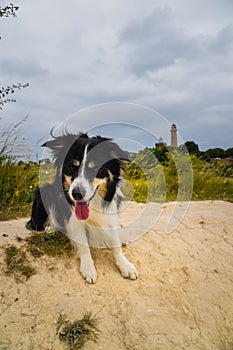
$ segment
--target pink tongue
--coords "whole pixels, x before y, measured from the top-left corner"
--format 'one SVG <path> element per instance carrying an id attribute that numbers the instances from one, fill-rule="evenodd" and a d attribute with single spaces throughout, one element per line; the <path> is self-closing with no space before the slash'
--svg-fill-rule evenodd
<path id="1" fill-rule="evenodd" d="M 75 211 L 76 217 L 80 220 L 86 220 L 88 218 L 89 214 L 89 210 L 88 203 L 86 202 L 76 202 L 75 207 Z"/>

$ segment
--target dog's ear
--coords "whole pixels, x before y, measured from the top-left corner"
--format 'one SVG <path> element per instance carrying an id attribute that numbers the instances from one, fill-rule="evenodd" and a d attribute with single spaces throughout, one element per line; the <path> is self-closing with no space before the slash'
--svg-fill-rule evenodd
<path id="1" fill-rule="evenodd" d="M 61 153 L 64 148 L 64 138 L 62 137 L 56 137 L 54 140 L 50 140 L 41 145 L 44 147 L 49 148 L 52 152 L 53 156 L 55 159 L 58 158 L 59 154 Z"/>
<path id="2" fill-rule="evenodd" d="M 57 137 L 52 140 L 47 141 L 43 144 L 40 146 L 49 148 L 53 151 L 57 151 L 63 148 L 64 148 L 64 146 L 69 142 L 66 142 L 66 139 L 62 136 L 58 137 Z"/>
<path id="3" fill-rule="evenodd" d="M 61 136 L 54 136 L 51 130 L 51 135 L 53 139 L 46 142 L 42 145 L 42 147 L 46 147 L 50 149 L 52 152 L 54 159 L 57 160 L 58 158 L 62 158 L 59 160 L 64 161 L 66 155 L 74 143 L 79 139 L 86 139 L 88 138 L 87 134 L 83 133 L 81 133 L 77 135 L 69 133 L 67 133 Z"/>
<path id="4" fill-rule="evenodd" d="M 120 148 L 115 142 L 110 142 L 111 146 L 110 147 L 110 154 L 112 158 L 122 160 L 120 161 L 125 161 L 129 162 L 130 161 L 127 153 Z"/>
<path id="5" fill-rule="evenodd" d="M 51 150 L 55 150 L 57 148 L 61 148 L 62 146 L 60 142 L 58 142 L 58 139 L 54 139 L 56 140 L 51 140 L 47 141 L 43 144 L 40 146 L 50 148 Z"/>

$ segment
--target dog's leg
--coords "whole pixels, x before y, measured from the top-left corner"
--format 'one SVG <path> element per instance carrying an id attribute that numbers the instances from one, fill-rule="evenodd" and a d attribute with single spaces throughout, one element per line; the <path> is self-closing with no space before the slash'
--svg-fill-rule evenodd
<path id="1" fill-rule="evenodd" d="M 138 278 L 138 273 L 135 267 L 124 255 L 121 247 L 116 247 L 112 248 L 113 255 L 115 259 L 117 265 L 123 277 L 128 278 L 132 280 L 134 280 Z"/>
<path id="2" fill-rule="evenodd" d="M 124 255 L 122 251 L 121 244 L 118 233 L 118 229 L 116 227 L 112 227 L 106 230 L 105 228 L 104 232 L 105 240 L 107 246 L 111 248 L 117 265 L 123 277 L 128 278 L 133 280 L 138 278 L 138 273 L 134 265 L 130 262 L 128 260 Z"/>
<path id="3" fill-rule="evenodd" d="M 111 248 L 114 257 L 116 262 L 116 264 L 120 271 L 123 277 L 128 278 L 132 280 L 134 280 L 138 278 L 138 273 L 135 267 L 124 255 L 122 251 L 120 238 L 119 238 L 117 226 L 116 222 L 116 218 L 114 223 L 114 218 L 112 216 L 112 221 L 109 225 L 109 227 L 101 230 L 102 235 L 105 245 L 109 248 Z"/>
<path id="4" fill-rule="evenodd" d="M 71 217 L 71 218 L 66 228 L 68 237 L 72 240 L 72 244 L 76 249 L 77 252 L 80 259 L 80 272 L 86 281 L 91 284 L 96 282 L 97 276 L 97 274 L 91 254 L 89 246 L 85 228 L 85 224 L 82 223 L 77 221 L 76 217 Z"/>
<path id="5" fill-rule="evenodd" d="M 44 231 L 46 226 L 46 222 L 48 218 L 48 215 L 45 209 L 41 195 L 41 191 L 50 187 L 46 186 L 42 187 L 44 188 L 39 189 L 39 188 L 35 191 L 33 204 L 32 209 L 31 218 L 26 224 L 26 228 L 32 231 Z"/>
<path id="6" fill-rule="evenodd" d="M 82 275 L 87 282 L 91 284 L 96 282 L 97 276 L 97 274 L 92 257 L 91 258 L 90 248 L 87 246 L 79 245 L 78 243 L 78 249 L 80 260 L 80 271 Z"/>

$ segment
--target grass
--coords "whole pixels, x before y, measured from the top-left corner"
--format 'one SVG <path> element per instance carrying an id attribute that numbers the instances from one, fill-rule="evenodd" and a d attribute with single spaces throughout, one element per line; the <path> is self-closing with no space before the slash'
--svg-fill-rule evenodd
<path id="1" fill-rule="evenodd" d="M 127 199 L 145 203 L 151 201 L 159 202 L 181 200 L 223 200 L 233 202 L 233 167 L 222 162 L 214 163 L 208 163 L 199 159 L 194 155 L 189 158 L 189 156 L 176 153 L 174 158 L 169 154 L 167 164 L 157 164 L 152 168 L 136 166 L 137 158 L 134 162 L 133 166 L 130 165 L 126 171 L 126 178 L 131 184 L 130 191 L 124 190 Z M 192 183 L 193 176 L 193 185 Z"/>
<path id="2" fill-rule="evenodd" d="M 7 275 L 13 275 L 18 282 L 22 282 L 29 279 L 33 275 L 37 272 L 32 266 L 27 256 L 27 252 L 30 252 L 33 257 L 36 258 L 40 257 L 45 254 L 52 257 L 59 257 L 71 254 L 72 252 L 72 248 L 69 239 L 63 234 L 59 232 L 32 232 L 30 236 L 25 239 L 23 239 L 17 236 L 17 241 L 22 244 L 18 249 L 15 245 L 11 245 L 5 248 L 5 262 L 7 267 L 6 272 Z"/>
<path id="3" fill-rule="evenodd" d="M 23 247 L 18 248 L 14 245 L 11 245 L 5 248 L 5 260 L 7 268 L 6 273 L 8 275 L 13 275 L 18 282 L 22 282 L 29 279 L 30 277 L 36 273 L 35 269 L 33 268 L 27 258 L 26 253 L 27 252 L 23 251 Z"/>
<path id="4" fill-rule="evenodd" d="M 46 232 L 44 231 L 39 233 L 35 232 L 32 232 L 30 236 L 26 239 L 27 246 L 27 250 L 35 257 L 39 257 L 45 254 L 49 256 L 56 257 L 62 256 L 70 254 L 72 250 L 71 246 L 70 241 L 65 235 L 59 232 Z"/>
<path id="5" fill-rule="evenodd" d="M 0 220 L 6 220 L 12 218 L 21 217 L 29 215 L 31 208 L 31 203 L 33 199 L 33 195 L 36 188 L 38 184 L 38 179 L 39 169 L 38 165 L 31 163 L 24 163 L 16 164 L 8 161 L 1 165 L 0 166 L 0 200 L 1 204 L 0 213 Z"/>
<path id="6" fill-rule="evenodd" d="M 227 164 L 223 162 L 217 162 L 208 163 L 193 156 L 186 155 L 178 152 L 168 153 L 166 157 L 166 162 L 160 163 L 156 162 L 154 157 L 149 156 L 147 151 L 145 158 L 142 153 L 131 162 L 126 170 L 125 176 L 128 182 L 123 190 L 127 200 L 131 200 L 145 203 L 149 201 L 162 202 L 180 200 L 224 200 L 233 202 L 233 166 Z M 54 174 L 54 169 L 52 164 L 48 163 L 39 165 L 31 162 L 16 162 L 16 159 L 9 154 L 3 156 L 0 151 L 0 220 L 4 220 L 28 216 L 30 215 L 33 197 L 34 192 L 40 181 L 43 183 L 50 181 Z M 193 176 L 193 190 L 191 194 L 192 187 L 192 174 Z"/>
<path id="7" fill-rule="evenodd" d="M 198 158 L 194 155 L 189 156 L 176 150 L 163 154 L 158 150 L 145 148 L 145 150 L 139 152 L 129 164 L 126 170 L 125 176 L 128 181 L 129 186 L 124 189 L 126 199 L 144 203 L 150 201 L 161 202 L 179 200 L 209 200 L 219 199 L 233 202 L 233 165 L 222 161 L 208 163 Z M 22 125 L 28 120 L 27 116 L 20 122 L 15 124 L 11 124 L 5 129 L 0 128 L 0 220 L 5 220 L 15 218 L 24 217 L 30 215 L 34 191 L 40 183 L 50 182 L 54 175 L 54 166 L 48 161 L 41 165 L 30 162 L 17 161 L 21 158 L 25 159 L 30 153 L 27 143 L 23 136 L 21 129 Z M 192 180 L 191 178 L 192 172 L 194 181 L 192 194 L 190 191 L 192 188 Z"/>
<path id="8" fill-rule="evenodd" d="M 64 234 L 57 232 L 32 232 L 30 236 L 25 239 L 25 240 L 19 237 L 16 238 L 18 242 L 22 243 L 21 247 L 17 248 L 15 245 L 11 245 L 5 248 L 5 252 L 6 274 L 11 275 L 15 278 L 17 282 L 23 282 L 27 280 L 37 272 L 32 266 L 27 256 L 27 252 L 30 252 L 33 257 L 36 258 L 40 257 L 45 254 L 52 257 L 59 257 L 67 255 L 72 253 L 72 248 L 69 240 Z"/>
<path id="9" fill-rule="evenodd" d="M 29 214 L 34 191 L 38 184 L 39 176 L 39 165 L 29 162 L 18 161 L 21 159 L 27 159 L 30 154 L 30 150 L 22 131 L 22 127 L 29 117 L 27 115 L 22 121 L 8 125 L 8 127 L 4 128 L 2 120 L 0 120 L 0 204 L 1 202 L 0 211 L 0 220 L 8 220 L 6 219 L 25 216 Z"/>
<path id="10" fill-rule="evenodd" d="M 97 342 L 99 336 L 101 332 L 97 326 L 99 321 L 94 315 L 93 317 L 91 312 L 86 312 L 82 319 L 71 322 L 67 320 L 60 314 L 57 322 L 57 333 L 59 336 L 60 341 L 64 342 L 69 350 L 74 350 L 83 348 L 83 347 L 87 341 L 92 341 Z"/>
<path id="11" fill-rule="evenodd" d="M 200 160 L 196 157 L 192 156 L 193 171 L 194 177 L 194 184 L 192 196 L 192 200 L 223 200 L 233 202 L 233 165 L 227 166 L 224 161 L 210 163 Z"/>

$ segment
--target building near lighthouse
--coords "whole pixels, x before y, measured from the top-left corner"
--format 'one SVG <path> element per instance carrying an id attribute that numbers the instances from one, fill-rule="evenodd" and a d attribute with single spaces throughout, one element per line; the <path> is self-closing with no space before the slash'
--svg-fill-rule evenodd
<path id="1" fill-rule="evenodd" d="M 155 145 L 155 147 L 156 149 L 161 148 L 166 148 L 167 146 L 168 145 L 164 142 L 162 137 L 160 137 L 158 141 Z"/>

